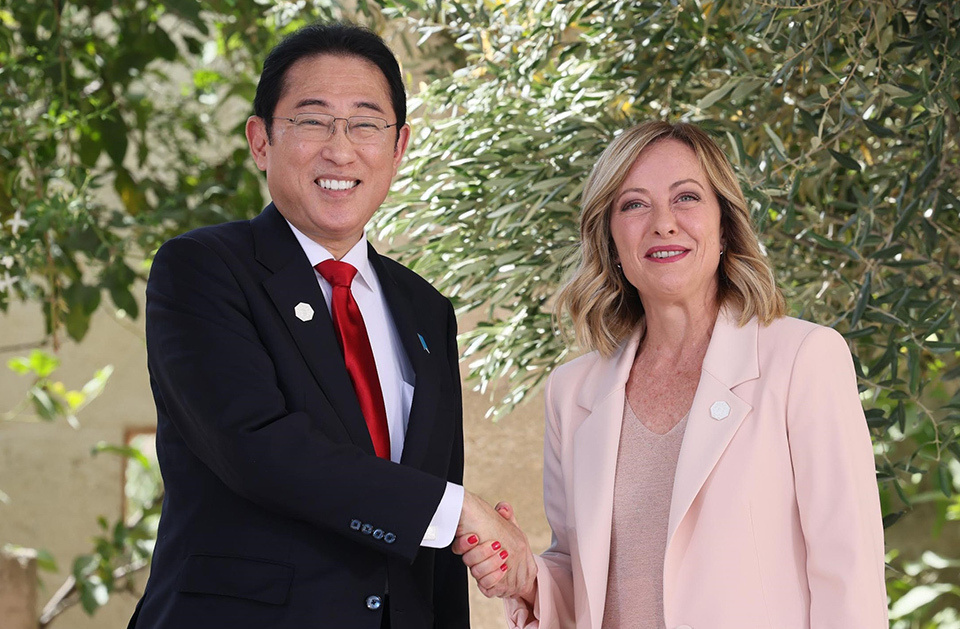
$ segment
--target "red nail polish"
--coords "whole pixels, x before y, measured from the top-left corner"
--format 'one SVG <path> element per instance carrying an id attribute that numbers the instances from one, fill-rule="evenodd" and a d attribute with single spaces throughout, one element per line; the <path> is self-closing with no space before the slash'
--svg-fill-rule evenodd
<path id="1" fill-rule="evenodd" d="M 500 568 L 501 571 L 503 572 L 507 571 L 508 567 L 507 564 L 502 564 Z"/>
<path id="2" fill-rule="evenodd" d="M 467 543 L 472 545 L 477 543 L 479 541 L 477 536 L 476 535 L 472 535 L 467 539 Z"/>
<path id="3" fill-rule="evenodd" d="M 499 555 L 501 559 L 506 559 L 508 556 L 508 551 L 504 550 L 500 552 Z"/>
<path id="4" fill-rule="evenodd" d="M 491 546 L 492 550 L 496 551 L 500 549 L 501 545 L 498 541 L 494 541 Z"/>

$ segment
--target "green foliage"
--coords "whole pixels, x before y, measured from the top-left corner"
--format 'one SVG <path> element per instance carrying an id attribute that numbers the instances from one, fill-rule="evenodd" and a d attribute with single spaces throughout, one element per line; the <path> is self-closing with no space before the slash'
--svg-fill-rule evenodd
<path id="1" fill-rule="evenodd" d="M 912 629 L 916 627 L 946 629 L 960 629 L 960 614 L 952 607 L 939 608 L 944 599 L 953 598 L 955 603 L 960 594 L 960 587 L 956 583 L 955 576 L 960 565 L 960 561 L 943 558 L 934 553 L 928 551 L 923 553 L 919 560 L 905 562 L 903 577 L 888 583 L 888 593 L 892 601 L 890 608 L 891 629 Z M 928 618 L 930 622 L 922 622 L 920 618 Z M 952 575 L 943 575 L 952 571 Z"/>
<path id="2" fill-rule="evenodd" d="M 696 121 L 717 134 L 738 167 L 770 255 L 798 313 L 836 326 L 856 340 L 862 369 L 876 393 L 900 391 L 915 400 L 929 384 L 937 359 L 946 366 L 940 375 L 955 379 L 957 285 L 950 279 L 957 259 L 956 136 L 958 9 L 950 3 L 829 1 L 810 4 L 741 2 L 667 3 L 590 2 L 430 3 L 408 0 L 388 3 L 388 14 L 408 17 L 426 40 L 446 52 L 452 47 L 467 61 L 464 67 L 438 77 L 421 96 L 421 126 L 402 181 L 404 193 L 379 224 L 384 235 L 416 238 L 404 251 L 417 267 L 435 279 L 467 309 L 484 305 L 496 309 L 473 335 L 467 352 L 481 357 L 473 372 L 484 383 L 509 375 L 511 388 L 504 410 L 523 397 L 565 355 L 565 343 L 551 334 L 549 301 L 561 280 L 564 259 L 575 242 L 579 195 L 590 166 L 618 129 L 648 118 Z M 873 423 L 882 427 L 903 423 L 896 404 Z"/>
<path id="3" fill-rule="evenodd" d="M 404 252 L 465 307 L 492 306 L 490 321 L 476 330 L 468 354 L 484 353 L 475 373 L 485 382 L 508 375 L 512 386 L 506 409 L 564 357 L 565 345 L 550 332 L 549 301 L 560 282 L 564 256 L 576 241 L 577 201 L 591 164 L 618 129 L 650 117 L 696 121 L 716 133 L 737 165 L 768 251 L 796 312 L 839 328 L 854 342 L 872 426 L 905 433 L 909 417 L 934 423 L 938 458 L 957 448 L 955 387 L 941 386 L 960 377 L 956 324 L 959 203 L 952 193 L 957 181 L 956 106 L 960 11 L 953 3 L 832 1 L 814 6 L 744 2 L 708 2 L 701 4 L 514 2 L 489 11 L 487 3 L 391 3 L 393 13 L 417 18 L 419 30 L 464 53 L 468 65 L 431 83 L 422 97 L 422 126 L 404 174 L 404 194 L 379 223 L 384 234 L 416 237 Z"/>
<path id="4" fill-rule="evenodd" d="M 61 365 L 59 359 L 47 352 L 35 349 L 28 357 L 19 357 L 9 360 L 8 367 L 13 371 L 21 375 L 31 375 L 34 379 L 25 400 L 16 408 L 4 414 L 1 419 L 12 420 L 19 417 L 30 407 L 33 411 L 35 417 L 45 421 L 53 421 L 61 417 L 74 428 L 80 427 L 75 416 L 81 409 L 101 394 L 113 370 L 112 366 L 108 365 L 95 373 L 93 378 L 86 383 L 80 390 L 68 390 L 62 382 L 52 379 L 53 372 Z"/>
<path id="5" fill-rule="evenodd" d="M 156 460 L 149 460 L 139 448 L 128 446 L 121 447 L 100 443 L 94 449 L 94 454 L 105 452 L 129 458 L 143 473 L 128 479 L 125 487 L 130 513 L 127 518 L 110 522 L 104 517 L 97 518 L 100 533 L 93 538 L 92 552 L 75 557 L 67 584 L 58 591 L 58 595 L 46 605 L 39 619 L 39 627 L 45 627 L 58 615 L 77 602 L 88 615 L 108 603 L 113 593 L 129 587 L 128 575 L 146 566 L 153 551 L 163 494 Z M 53 561 L 47 552 L 46 558 Z M 128 474 L 131 466 L 128 462 Z"/>
<path id="6" fill-rule="evenodd" d="M 159 470 L 155 459 L 151 460 L 137 446 L 115 446 L 100 442 L 93 450 L 93 454 L 109 453 L 129 459 L 125 492 L 129 517 L 110 523 L 103 516 L 97 519 L 102 533 L 93 539 L 93 551 L 74 558 L 68 582 L 45 607 L 39 620 L 41 627 L 45 627 L 58 615 L 76 602 L 90 615 L 109 601 L 111 593 L 122 587 L 128 587 L 125 576 L 146 566 L 152 551 L 163 493 Z M 76 414 L 102 392 L 112 371 L 110 365 L 101 370 L 79 390 L 68 390 L 63 383 L 52 379 L 61 362 L 54 355 L 35 349 L 29 356 L 10 359 L 8 367 L 16 373 L 33 377 L 34 381 L 23 403 L 2 417 L 4 421 L 65 421 L 78 429 Z M 46 550 L 19 549 L 24 556 L 36 558 L 39 569 L 48 572 L 58 572 L 56 559 Z M 9 551 L 19 550 L 14 545 L 7 544 L 3 547 Z M 0 492 L 4 502 L 10 502 L 4 493 Z"/>
<path id="7" fill-rule="evenodd" d="M 0 140 L 0 311 L 17 298 L 43 303 L 48 333 L 57 348 L 62 332 L 81 341 L 103 296 L 108 295 L 113 307 L 136 319 L 140 311 L 131 287 L 146 274 L 142 263 L 164 239 L 193 227 L 254 215 L 262 208 L 261 175 L 250 162 L 241 129 L 250 107 L 262 54 L 287 30 L 311 20 L 335 15 L 334 3 L 329 0 L 273 7 L 253 0 L 140 0 L 110 3 L 87 0 L 0 1 Z"/>
<path id="8" fill-rule="evenodd" d="M 109 365 L 97 371 L 94 376 L 78 390 L 70 390 L 60 381 L 53 379 L 61 361 L 50 353 L 38 349 L 31 352 L 29 356 L 13 358 L 8 363 L 9 369 L 22 376 L 32 377 L 33 381 L 24 399 L 17 407 L 1 416 L 2 421 L 65 421 L 74 429 L 80 428 L 76 414 L 102 393 L 114 369 Z M 138 522 L 128 527 L 118 521 L 111 541 L 101 537 L 96 540 L 97 553 L 76 558 L 73 564 L 72 578 L 78 586 L 73 592 L 88 612 L 105 603 L 114 587 L 113 570 L 118 558 L 128 554 L 129 539 L 143 538 L 143 528 Z M 38 567 L 46 572 L 58 572 L 56 561 L 49 551 L 22 549 L 29 556 L 36 558 Z M 9 498 L 0 490 L 0 501 L 9 503 Z M 15 548 L 7 543 L 4 548 Z M 58 608 L 57 614 L 64 608 Z"/>
<path id="9" fill-rule="evenodd" d="M 147 565 L 153 550 L 153 543 L 156 538 L 156 523 L 159 517 L 162 495 L 162 490 L 148 502 L 142 505 L 137 517 L 130 522 L 119 520 L 111 523 L 104 517 L 97 518 L 101 533 L 93 538 L 94 549 L 91 553 L 75 557 L 72 573 L 74 588 L 70 595 L 77 598 L 85 612 L 92 614 L 109 601 L 110 595 L 125 583 L 124 576 Z"/>

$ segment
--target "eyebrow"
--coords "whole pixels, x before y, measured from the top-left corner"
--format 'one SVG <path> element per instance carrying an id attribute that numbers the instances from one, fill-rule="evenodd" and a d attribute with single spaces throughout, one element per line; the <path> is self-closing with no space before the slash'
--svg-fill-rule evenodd
<path id="1" fill-rule="evenodd" d="M 332 106 L 326 100 L 315 98 L 309 98 L 299 101 L 295 107 L 297 109 L 301 109 L 305 107 L 316 106 L 328 108 Z M 367 101 L 358 101 L 353 103 L 354 108 L 369 109 L 382 114 L 385 113 L 382 107 L 378 103 Z"/>
<path id="2" fill-rule="evenodd" d="M 680 186 L 687 183 L 691 183 L 696 185 L 702 189 L 703 187 L 697 180 L 690 178 L 681 180 L 671 184 L 670 189 L 671 190 Z"/>
<path id="3" fill-rule="evenodd" d="M 668 187 L 672 190 L 684 184 L 691 183 L 697 186 L 702 190 L 703 186 L 696 180 L 691 178 L 680 180 L 675 182 Z M 631 192 L 650 193 L 646 188 L 639 187 L 641 188 L 630 188 L 626 189 L 618 196 L 618 200 L 627 193 Z"/>

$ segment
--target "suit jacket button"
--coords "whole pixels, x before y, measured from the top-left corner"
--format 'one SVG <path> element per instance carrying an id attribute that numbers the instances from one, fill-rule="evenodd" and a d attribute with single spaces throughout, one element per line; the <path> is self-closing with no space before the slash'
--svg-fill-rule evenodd
<path id="1" fill-rule="evenodd" d="M 383 530 L 378 528 L 374 530 L 372 534 L 373 538 L 379 540 L 383 538 L 384 536 L 384 532 Z"/>
<path id="2" fill-rule="evenodd" d="M 386 543 L 391 544 L 396 540 L 396 535 L 391 532 L 387 532 L 384 536 L 384 538 L 383 538 Z"/>
<path id="3" fill-rule="evenodd" d="M 368 535 L 371 534 L 371 533 L 373 529 L 372 525 L 368 524 L 363 524 L 361 529 L 361 533 Z"/>
<path id="4" fill-rule="evenodd" d="M 357 519 L 353 519 L 350 523 L 350 528 L 353 530 L 360 530 L 360 529 L 362 525 L 361 521 Z"/>
<path id="5" fill-rule="evenodd" d="M 365 602 L 366 606 L 369 610 L 378 610 L 382 604 L 382 600 L 380 596 L 372 595 L 367 597 Z"/>

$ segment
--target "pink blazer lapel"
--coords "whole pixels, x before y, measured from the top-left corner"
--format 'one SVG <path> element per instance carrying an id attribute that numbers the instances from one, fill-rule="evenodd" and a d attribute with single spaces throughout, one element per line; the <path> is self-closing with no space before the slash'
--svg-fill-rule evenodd
<path id="1" fill-rule="evenodd" d="M 612 358 L 598 361 L 586 375 L 578 397 L 578 405 L 589 413 L 574 432 L 572 445 L 574 510 L 577 542 L 581 551 L 579 555 L 586 589 L 591 627 L 600 627 L 602 620 L 602 610 L 605 599 L 609 559 L 615 475 L 625 395 L 625 387 L 639 342 L 639 335 L 635 334 Z"/>
<path id="2" fill-rule="evenodd" d="M 667 557 L 675 533 L 701 488 L 746 416 L 752 409 L 751 404 L 737 396 L 733 390 L 739 384 L 759 377 L 757 340 L 759 323 L 754 318 L 742 327 L 738 327 L 735 320 L 728 311 L 722 310 L 718 318 L 704 359 L 701 377 L 688 420 L 676 470 L 668 527 Z"/>

